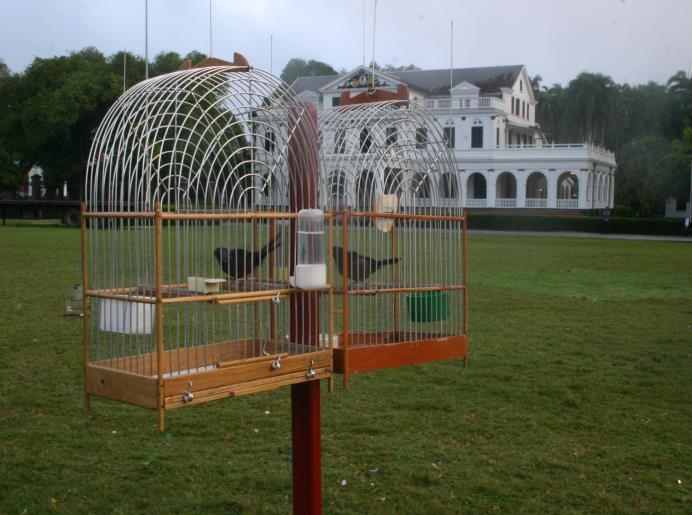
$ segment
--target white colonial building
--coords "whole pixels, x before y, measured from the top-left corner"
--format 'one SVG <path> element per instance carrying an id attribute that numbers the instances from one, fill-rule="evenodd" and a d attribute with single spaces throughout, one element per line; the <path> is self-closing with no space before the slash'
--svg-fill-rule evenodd
<path id="1" fill-rule="evenodd" d="M 458 165 L 456 180 L 446 187 L 446 202 L 469 208 L 513 208 L 586 210 L 612 207 L 616 164 L 613 153 L 587 143 L 554 144 L 547 141 L 536 121 L 536 102 L 525 66 L 518 65 L 495 67 L 387 72 L 375 72 L 374 84 L 370 69 L 361 67 L 342 75 L 300 77 L 291 85 L 301 99 L 315 103 L 319 110 L 339 105 L 339 100 L 344 90 L 353 96 L 373 87 L 395 92 L 400 84 L 407 86 L 410 100 L 421 104 L 428 108 L 443 127 L 445 139 L 454 152 Z M 357 184 L 356 177 L 347 183 Z"/>

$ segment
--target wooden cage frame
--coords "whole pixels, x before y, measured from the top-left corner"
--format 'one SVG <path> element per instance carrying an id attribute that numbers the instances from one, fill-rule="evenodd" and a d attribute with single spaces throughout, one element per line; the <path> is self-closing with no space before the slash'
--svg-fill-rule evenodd
<path id="1" fill-rule="evenodd" d="M 276 327 L 272 326 L 271 341 L 248 340 L 222 343 L 221 357 L 213 361 L 196 358 L 194 366 L 197 370 L 181 375 L 169 376 L 164 354 L 180 352 L 176 350 L 164 350 L 163 322 L 165 305 L 184 303 L 208 302 L 220 305 L 268 302 L 274 320 L 275 314 L 274 297 L 287 298 L 298 295 L 328 295 L 329 312 L 333 304 L 331 284 L 315 290 L 302 290 L 277 283 L 278 287 L 272 291 L 234 292 L 169 296 L 165 293 L 172 288 L 178 292 L 186 285 L 167 285 L 163 283 L 162 262 L 162 227 L 165 220 L 268 220 L 271 225 L 277 220 L 294 220 L 298 213 L 187 213 L 163 212 L 157 203 L 153 212 L 88 212 L 85 204 L 81 205 L 82 272 L 84 309 L 83 326 L 84 393 L 85 407 L 89 410 L 91 395 L 157 410 L 160 430 L 164 430 L 164 411 L 224 398 L 239 396 L 266 391 L 293 384 L 330 378 L 332 373 L 332 350 L 331 346 L 333 325 L 329 316 L 328 323 L 328 346 L 321 346 L 319 341 L 310 342 L 309 350 L 296 354 L 281 353 L 281 367 L 273 367 L 278 352 L 269 352 L 270 356 L 243 357 L 239 349 L 243 344 L 266 345 L 277 341 Z M 131 299 L 134 288 L 111 290 L 89 289 L 87 220 L 107 218 L 137 219 L 152 219 L 154 224 L 156 276 L 155 293 L 152 299 Z M 90 359 L 90 300 L 96 298 L 155 304 L 155 352 L 122 359 L 114 366 Z M 143 364 L 147 365 L 155 372 L 150 375 L 134 374 L 134 369 Z M 328 263 L 328 278 L 333 277 L 332 263 Z"/>
<path id="2" fill-rule="evenodd" d="M 388 213 L 368 211 L 336 210 L 331 212 L 333 219 L 340 219 L 342 229 L 342 256 L 344 273 L 341 285 L 334 284 L 334 294 L 343 297 L 343 307 L 340 313 L 333 311 L 332 316 L 341 316 L 343 329 L 339 336 L 340 342 L 338 347 L 333 348 L 334 372 L 343 375 L 343 386 L 349 388 L 349 373 L 371 371 L 453 358 L 462 358 L 464 368 L 468 362 L 468 338 L 467 241 L 467 218 L 464 209 L 460 214 Z M 461 224 L 462 237 L 460 242 L 461 266 L 459 271 L 463 280 L 456 284 L 433 286 L 398 286 L 394 284 L 382 288 L 352 289 L 348 278 L 349 242 L 348 230 L 351 223 L 366 223 L 375 219 L 392 219 L 390 247 L 392 258 L 397 258 L 397 224 L 415 221 L 422 223 L 444 222 Z M 398 331 L 398 293 L 436 292 L 461 290 L 463 297 L 461 310 L 462 334 L 448 335 L 429 333 L 426 338 Z M 392 330 L 386 333 L 355 333 L 349 324 L 349 299 L 358 295 L 393 294 Z M 353 106 L 378 102 L 387 102 L 391 105 L 407 107 L 411 105 L 408 88 L 404 85 L 398 85 L 395 92 L 378 89 L 370 89 L 351 97 L 349 91 L 342 92 L 338 106 Z M 392 268 L 395 283 L 398 265 L 394 264 Z M 353 345 L 359 343 L 374 342 L 366 345 Z M 333 377 L 330 381 L 330 391 L 333 387 Z M 330 223 L 330 232 L 334 224 Z"/>

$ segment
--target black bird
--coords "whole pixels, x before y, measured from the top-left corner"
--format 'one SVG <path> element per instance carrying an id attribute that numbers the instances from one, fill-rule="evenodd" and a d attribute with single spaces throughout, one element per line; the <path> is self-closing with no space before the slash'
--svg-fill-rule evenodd
<path id="1" fill-rule="evenodd" d="M 270 242 L 258 251 L 254 252 L 239 248 L 229 250 L 224 247 L 219 247 L 214 250 L 214 256 L 219 263 L 222 269 L 230 278 L 237 279 L 243 278 L 253 272 L 260 264 L 264 259 L 268 253 L 281 245 L 280 236 Z"/>
<path id="2" fill-rule="evenodd" d="M 392 258 L 380 260 L 379 261 L 369 257 L 361 255 L 353 251 L 348 251 L 348 271 L 349 279 L 354 282 L 359 282 L 364 280 L 384 266 L 390 265 L 398 262 L 401 258 Z M 337 268 L 342 275 L 344 276 L 343 247 L 332 247 L 332 255 L 335 261 Z"/>

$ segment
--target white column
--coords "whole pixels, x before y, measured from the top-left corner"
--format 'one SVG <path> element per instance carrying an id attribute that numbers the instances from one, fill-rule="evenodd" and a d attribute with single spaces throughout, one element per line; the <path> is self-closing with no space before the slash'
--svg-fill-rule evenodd
<path id="1" fill-rule="evenodd" d="M 561 172 L 561 171 L 556 169 L 551 171 L 549 170 L 546 171 L 547 189 L 547 207 L 553 209 L 557 208 L 557 180 Z"/>
<path id="2" fill-rule="evenodd" d="M 588 170 L 581 170 L 575 173 L 578 181 L 578 209 L 585 209 L 589 208 L 587 201 L 587 196 L 586 194 L 589 174 Z"/>
<path id="3" fill-rule="evenodd" d="M 482 173 L 486 180 L 486 207 L 495 207 L 496 197 L 496 183 L 497 173 L 487 170 Z"/>
<path id="4" fill-rule="evenodd" d="M 611 172 L 609 176 L 610 178 L 609 182 L 610 186 L 609 207 L 614 207 L 614 185 L 615 187 L 614 180 L 615 182 L 614 172 Z"/>
<path id="5" fill-rule="evenodd" d="M 521 208 L 526 207 L 526 182 L 529 174 L 525 171 L 517 171 L 515 175 L 517 183 L 516 207 Z"/>

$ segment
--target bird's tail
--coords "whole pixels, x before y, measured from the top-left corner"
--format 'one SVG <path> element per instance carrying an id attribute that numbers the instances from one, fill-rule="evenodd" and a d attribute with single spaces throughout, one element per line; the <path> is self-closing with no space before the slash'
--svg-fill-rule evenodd
<path id="1" fill-rule="evenodd" d="M 400 258 L 396 257 L 397 258 L 391 258 L 382 260 L 377 262 L 377 266 L 378 268 L 389 265 L 394 264 L 399 262 Z"/>
<path id="2" fill-rule="evenodd" d="M 280 246 L 281 246 L 282 242 L 281 237 L 281 232 L 276 237 L 268 242 L 260 251 L 260 261 L 264 259 L 269 252 Z"/>

